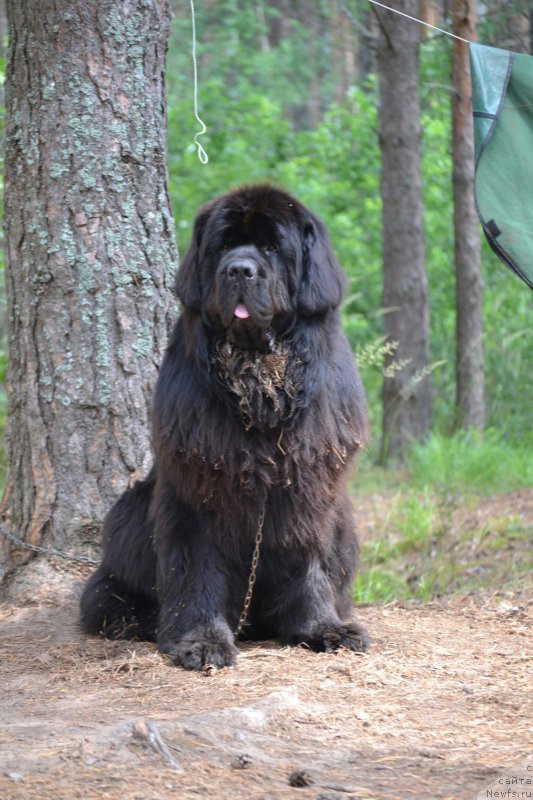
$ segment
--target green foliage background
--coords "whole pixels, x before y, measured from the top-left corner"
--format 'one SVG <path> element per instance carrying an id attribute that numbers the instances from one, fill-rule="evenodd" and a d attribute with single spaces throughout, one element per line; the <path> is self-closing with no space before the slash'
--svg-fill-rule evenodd
<path id="1" fill-rule="evenodd" d="M 379 437 L 381 366 L 375 345 L 381 334 L 379 148 L 377 133 L 377 94 L 375 80 L 351 88 L 342 104 L 328 103 L 321 123 L 314 129 L 295 130 L 287 121 L 285 111 L 306 96 L 311 44 L 306 33 L 295 23 L 281 46 L 266 53 L 257 48 L 258 21 L 251 5 L 246 15 L 237 2 L 224 2 L 223 25 L 200 15 L 198 20 L 199 54 L 203 55 L 199 90 L 202 116 L 209 130 L 202 140 L 211 160 L 207 166 L 200 165 L 192 139 L 198 128 L 193 115 L 192 74 L 190 55 L 190 19 L 175 19 L 168 72 L 170 187 L 180 251 L 186 250 L 195 211 L 204 201 L 236 184 L 260 180 L 275 181 L 291 191 L 323 218 L 330 232 L 339 259 L 350 278 L 351 291 L 343 309 L 345 327 L 356 353 L 361 353 L 361 369 L 369 397 L 375 441 Z M 432 360 L 434 364 L 434 431 L 446 434 L 453 430 L 455 382 L 454 371 L 455 328 L 451 164 L 450 54 L 448 42 L 440 38 L 423 44 L 420 79 L 423 135 L 423 170 L 427 265 L 430 287 Z M 532 308 L 530 291 L 483 247 L 486 388 L 489 430 L 506 443 L 533 441 L 530 427 L 533 386 L 533 341 L 530 318 Z M 323 87 L 326 96 L 334 77 L 329 73 Z M 367 358 L 369 347 L 374 347 L 375 358 Z"/>

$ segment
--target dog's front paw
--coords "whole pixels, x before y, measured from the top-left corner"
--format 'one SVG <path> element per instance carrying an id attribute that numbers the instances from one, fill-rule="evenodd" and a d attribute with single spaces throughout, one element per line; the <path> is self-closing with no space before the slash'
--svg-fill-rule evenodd
<path id="1" fill-rule="evenodd" d="M 291 638 L 291 644 L 303 644 L 318 652 L 332 652 L 342 647 L 357 652 L 364 652 L 369 648 L 370 639 L 363 626 L 353 621 L 345 623 L 335 623 L 337 622 L 319 624 L 308 633 L 302 634 L 294 634 Z"/>
<path id="2" fill-rule="evenodd" d="M 365 652 L 370 647 L 370 639 L 364 627 L 354 621 L 340 625 L 326 626 L 321 635 L 321 648 L 326 652 L 331 652 L 340 648 L 345 648 L 357 652 Z"/>
<path id="3" fill-rule="evenodd" d="M 227 666 L 231 666 L 235 664 L 238 651 L 234 643 L 234 638 L 229 629 L 199 627 L 189 631 L 176 642 L 170 642 L 160 641 L 158 646 L 161 652 L 168 654 L 175 665 L 180 666 L 188 670 L 201 670 L 208 665 L 217 669 Z"/>

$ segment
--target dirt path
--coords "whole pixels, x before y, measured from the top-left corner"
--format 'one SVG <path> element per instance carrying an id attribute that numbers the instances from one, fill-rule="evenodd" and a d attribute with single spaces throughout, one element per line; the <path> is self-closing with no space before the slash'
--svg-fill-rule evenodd
<path id="1" fill-rule="evenodd" d="M 479 598 L 465 598 L 422 607 L 389 606 L 360 609 L 359 615 L 373 635 L 373 648 L 366 656 L 343 652 L 333 655 L 314 654 L 301 649 L 284 649 L 272 643 L 242 647 L 238 666 L 211 675 L 193 674 L 170 667 L 149 644 L 110 643 L 83 637 L 76 628 L 76 606 L 0 609 L 0 683 L 3 695 L 0 717 L 0 797 L 7 800 L 116 798 L 122 800 L 157 800 L 161 798 L 244 800 L 371 798 L 378 800 L 393 798 L 474 798 L 501 774 L 510 775 L 520 761 L 533 766 L 531 639 L 532 596 L 505 593 Z"/>

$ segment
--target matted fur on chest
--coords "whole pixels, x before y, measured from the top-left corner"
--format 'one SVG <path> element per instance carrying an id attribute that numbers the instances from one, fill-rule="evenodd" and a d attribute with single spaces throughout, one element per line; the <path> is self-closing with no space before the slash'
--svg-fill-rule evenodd
<path id="1" fill-rule="evenodd" d="M 245 429 L 270 430 L 280 426 L 285 427 L 290 426 L 294 421 L 298 412 L 304 406 L 304 363 L 287 342 L 272 342 L 270 351 L 266 353 L 242 350 L 233 346 L 227 340 L 215 344 L 211 361 L 214 368 L 220 388 L 226 395 L 237 412 Z"/>

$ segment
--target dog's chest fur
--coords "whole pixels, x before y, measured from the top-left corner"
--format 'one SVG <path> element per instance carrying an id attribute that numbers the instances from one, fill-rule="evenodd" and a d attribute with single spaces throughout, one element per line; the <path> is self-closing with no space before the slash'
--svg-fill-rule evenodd
<path id="1" fill-rule="evenodd" d="M 242 350 L 226 342 L 217 343 L 213 351 L 212 362 L 220 386 L 225 392 L 236 410 L 245 429 L 269 430 L 278 427 L 289 427 L 304 402 L 304 363 L 287 341 L 274 341 L 269 352 L 264 353 Z"/>

